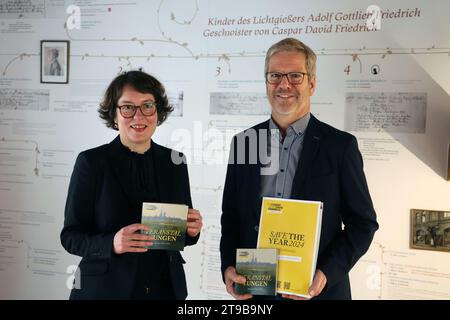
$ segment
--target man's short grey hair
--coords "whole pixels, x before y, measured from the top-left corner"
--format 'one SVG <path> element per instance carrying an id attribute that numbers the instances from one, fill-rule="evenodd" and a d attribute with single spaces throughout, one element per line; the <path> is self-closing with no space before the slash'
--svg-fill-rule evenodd
<path id="1" fill-rule="evenodd" d="M 265 75 L 268 71 L 269 63 L 271 57 L 275 54 L 279 52 L 300 52 L 305 54 L 306 60 L 306 70 L 309 75 L 308 82 L 315 77 L 316 73 L 316 63 L 317 57 L 313 50 L 302 42 L 294 38 L 286 38 L 274 44 L 268 49 L 265 60 Z"/>

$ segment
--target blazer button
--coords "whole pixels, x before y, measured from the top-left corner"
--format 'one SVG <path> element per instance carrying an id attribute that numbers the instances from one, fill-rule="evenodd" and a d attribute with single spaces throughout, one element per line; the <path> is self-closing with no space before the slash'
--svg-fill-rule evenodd
<path id="1" fill-rule="evenodd" d="M 255 224 L 254 229 L 257 233 L 259 229 L 259 227 L 260 226 L 256 225 Z"/>

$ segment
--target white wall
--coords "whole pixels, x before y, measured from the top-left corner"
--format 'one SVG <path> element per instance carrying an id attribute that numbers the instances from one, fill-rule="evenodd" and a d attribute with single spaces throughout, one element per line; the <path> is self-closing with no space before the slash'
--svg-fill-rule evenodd
<path id="1" fill-rule="evenodd" d="M 205 228 L 197 246 L 185 249 L 189 299 L 228 299 L 221 281 L 218 248 L 220 236 L 220 206 L 230 134 L 267 119 L 269 113 L 263 76 L 264 53 L 271 44 L 302 28 L 300 34 L 291 34 L 311 46 L 318 54 L 318 83 L 311 110 L 319 119 L 357 135 L 365 161 L 365 170 L 381 227 L 369 251 L 351 272 L 353 295 L 355 299 L 450 298 L 450 255 L 446 252 L 410 249 L 410 208 L 450 211 L 450 186 L 447 177 L 450 130 L 450 24 L 447 16 L 450 6 L 449 1 L 377 1 L 378 5 L 385 14 L 393 13 L 394 17 L 382 19 L 379 31 L 340 32 L 346 27 L 364 26 L 367 20 L 354 18 L 358 13 L 364 13 L 372 1 L 305 1 L 291 0 L 205 1 L 96 1 L 30 0 L 26 6 L 19 8 L 12 6 L 13 1 L 1 0 L 0 8 L 0 299 L 64 299 L 68 297 L 69 270 L 79 259 L 66 253 L 59 243 L 68 183 L 76 156 L 82 150 L 109 142 L 116 133 L 105 127 L 97 116 L 96 108 L 107 85 L 119 71 L 141 68 L 159 78 L 166 86 L 178 110 L 157 131 L 155 139 L 158 143 L 183 150 L 188 155 L 191 184 L 194 204 L 204 214 Z M 69 84 L 40 83 L 40 40 L 70 40 Z M 71 3 L 81 7 L 81 29 L 65 29 L 66 9 Z M 210 37 L 211 31 L 246 30 L 248 35 Z M 227 25 L 216 25 L 215 19 L 228 19 Z M 327 32 L 331 26 L 331 32 L 311 33 L 313 27 Z M 398 10 L 411 17 L 395 17 Z M 326 21 L 311 21 L 310 15 L 316 20 L 319 15 Z M 356 19 L 342 21 L 345 14 Z"/>

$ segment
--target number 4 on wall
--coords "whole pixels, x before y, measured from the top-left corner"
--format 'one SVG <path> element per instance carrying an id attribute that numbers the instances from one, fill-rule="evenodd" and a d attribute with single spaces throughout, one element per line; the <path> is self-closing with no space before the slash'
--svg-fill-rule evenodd
<path id="1" fill-rule="evenodd" d="M 347 73 L 348 76 L 350 72 L 350 65 L 349 65 L 344 69 L 344 73 Z"/>

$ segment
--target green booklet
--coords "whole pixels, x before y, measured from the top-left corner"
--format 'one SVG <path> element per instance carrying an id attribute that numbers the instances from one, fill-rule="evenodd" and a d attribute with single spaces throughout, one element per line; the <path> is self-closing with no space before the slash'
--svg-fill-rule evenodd
<path id="1" fill-rule="evenodd" d="M 153 244 L 146 248 L 153 250 L 168 250 L 183 251 L 185 244 L 185 238 L 187 223 L 188 206 L 178 204 L 154 203 L 144 202 L 142 209 L 142 223 L 151 229 L 147 231 L 140 231 L 143 233 L 154 237 Z"/>
<path id="2" fill-rule="evenodd" d="M 245 284 L 235 284 L 235 291 L 239 294 L 244 294 L 249 293 L 253 295 L 276 295 L 277 279 L 277 249 L 271 248 L 273 249 L 237 249 L 236 256 L 236 270 L 238 274 L 245 276 L 247 280 Z"/>

